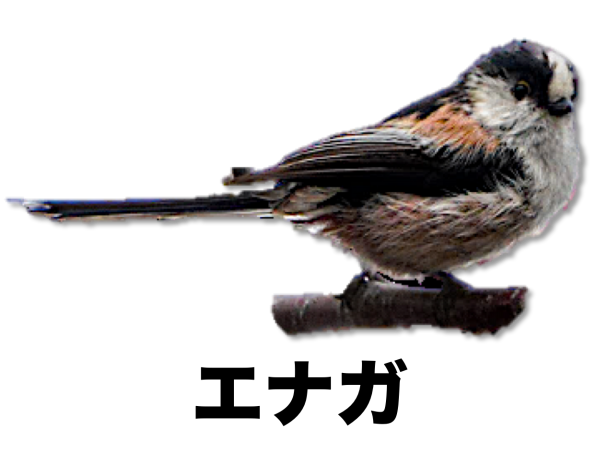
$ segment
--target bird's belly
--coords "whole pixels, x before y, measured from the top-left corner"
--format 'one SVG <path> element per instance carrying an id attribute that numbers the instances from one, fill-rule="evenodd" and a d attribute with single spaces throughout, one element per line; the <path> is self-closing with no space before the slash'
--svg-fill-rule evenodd
<path id="1" fill-rule="evenodd" d="M 350 250 L 366 265 L 391 276 L 417 275 L 450 270 L 490 258 L 505 250 L 516 241 L 534 230 L 535 215 L 521 195 L 509 188 L 493 193 L 473 193 L 451 197 L 425 198 L 398 193 L 378 195 L 356 212 L 339 213 L 322 232 Z"/>

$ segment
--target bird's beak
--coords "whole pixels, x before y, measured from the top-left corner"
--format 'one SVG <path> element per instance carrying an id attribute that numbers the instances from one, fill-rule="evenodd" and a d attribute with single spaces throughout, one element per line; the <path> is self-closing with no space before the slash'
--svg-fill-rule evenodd
<path id="1" fill-rule="evenodd" d="M 547 108 L 550 114 L 554 116 L 559 117 L 566 115 L 573 111 L 573 104 L 568 98 L 562 98 L 555 102 L 549 103 Z"/>

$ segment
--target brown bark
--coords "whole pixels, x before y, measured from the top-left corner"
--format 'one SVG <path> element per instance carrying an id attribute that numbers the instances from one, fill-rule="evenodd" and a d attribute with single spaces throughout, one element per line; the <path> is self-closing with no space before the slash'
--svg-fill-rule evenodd
<path id="1" fill-rule="evenodd" d="M 294 334 L 332 329 L 395 327 L 409 327 L 413 325 L 429 325 L 450 328 L 455 328 L 476 333 L 489 332 L 493 333 L 512 322 L 524 309 L 527 289 L 523 287 L 503 289 L 479 289 L 459 287 L 448 291 L 438 289 L 410 288 L 399 285 L 373 281 L 368 281 L 358 285 L 357 291 L 351 291 L 348 299 L 342 295 L 324 295 L 320 294 L 276 296 L 274 300 L 273 311 L 275 322 L 288 334 Z"/>

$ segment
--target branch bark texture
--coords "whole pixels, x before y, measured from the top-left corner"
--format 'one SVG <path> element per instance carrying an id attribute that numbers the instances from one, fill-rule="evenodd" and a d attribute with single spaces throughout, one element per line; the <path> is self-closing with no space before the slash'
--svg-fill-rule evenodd
<path id="1" fill-rule="evenodd" d="M 350 295 L 349 302 L 340 295 L 325 295 L 319 294 L 279 296 L 274 297 L 273 311 L 275 322 L 288 334 L 295 334 L 334 329 L 393 327 L 409 327 L 413 325 L 428 325 L 449 328 L 455 328 L 476 333 L 490 332 L 494 333 L 502 327 L 511 323 L 524 309 L 527 289 L 523 287 L 502 289 L 479 289 L 469 288 L 446 292 L 439 289 L 409 288 L 398 285 L 374 281 L 368 281 L 359 288 L 355 294 Z"/>

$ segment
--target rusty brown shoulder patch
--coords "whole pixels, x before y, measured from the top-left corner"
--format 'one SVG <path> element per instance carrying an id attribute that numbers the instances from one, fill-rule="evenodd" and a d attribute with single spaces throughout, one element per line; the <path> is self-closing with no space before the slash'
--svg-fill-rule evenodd
<path id="1" fill-rule="evenodd" d="M 417 120 L 417 113 L 387 122 L 384 126 L 394 126 L 403 127 L 414 134 L 435 141 L 438 146 L 448 145 L 460 149 L 475 149 L 482 148 L 489 153 L 496 151 L 499 145 L 499 140 L 490 134 L 480 123 L 465 112 L 450 103 L 446 103 L 422 120 Z"/>

